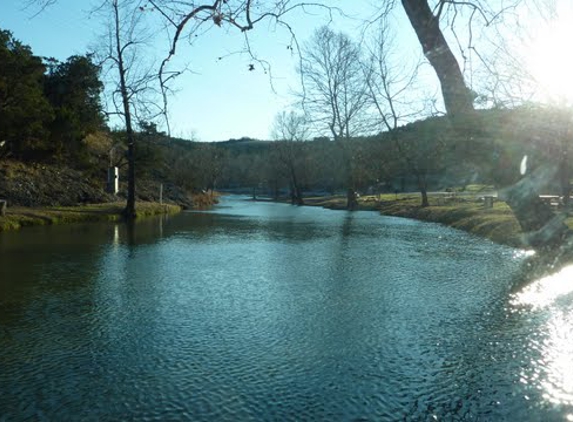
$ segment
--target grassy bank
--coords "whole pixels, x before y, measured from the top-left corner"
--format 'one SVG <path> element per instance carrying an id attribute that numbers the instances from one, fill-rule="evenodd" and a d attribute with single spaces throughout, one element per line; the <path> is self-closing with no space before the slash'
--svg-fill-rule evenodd
<path id="1" fill-rule="evenodd" d="M 523 233 L 519 224 L 509 206 L 503 202 L 495 202 L 492 208 L 485 208 L 481 202 L 458 200 L 443 204 L 424 207 L 419 206 L 419 198 L 416 198 L 415 204 L 406 205 L 401 203 L 406 201 L 382 202 L 379 208 L 382 214 L 402 217 L 413 218 L 420 220 L 439 223 L 453 227 L 493 241 L 498 243 L 516 247 L 523 247 L 524 245 L 521 239 Z"/>
<path id="2" fill-rule="evenodd" d="M 23 207 L 9 207 L 5 216 L 0 216 L 0 231 L 13 230 L 28 226 L 39 225 L 49 225 L 78 222 L 97 221 L 117 221 L 121 219 L 121 213 L 125 206 L 124 202 L 113 202 L 115 203 L 91 204 L 68 207 L 62 207 L 58 206 L 48 207 L 29 208 Z M 136 207 L 137 218 L 141 218 L 161 214 L 173 214 L 181 211 L 181 207 L 174 205 L 162 204 L 150 202 L 137 202 Z"/>
<path id="3" fill-rule="evenodd" d="M 522 231 L 510 208 L 503 202 L 495 201 L 493 208 L 485 208 L 482 202 L 475 198 L 449 198 L 442 196 L 430 196 L 430 207 L 420 207 L 420 194 L 388 194 L 379 196 L 367 196 L 359 198 L 359 209 L 378 211 L 384 215 L 417 219 L 424 221 L 440 223 L 489 239 L 497 243 L 518 247 L 524 246 L 521 240 Z M 341 196 L 336 197 L 305 198 L 305 205 L 320 206 L 333 209 L 345 209 L 346 198 Z"/>

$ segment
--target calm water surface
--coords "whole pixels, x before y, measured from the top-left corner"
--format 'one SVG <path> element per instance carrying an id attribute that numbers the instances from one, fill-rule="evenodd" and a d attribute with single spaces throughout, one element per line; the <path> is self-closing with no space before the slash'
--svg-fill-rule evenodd
<path id="1" fill-rule="evenodd" d="M 132 230 L 122 225 L 98 224 L 29 228 L 17 233 L 0 233 L 0 421 L 45 420 L 111 421 L 116 420 L 267 421 L 407 421 L 444 420 L 573 421 L 573 268 L 521 288 L 526 265 L 524 252 L 496 245 L 441 226 L 359 212 L 350 213 L 226 198 L 217 210 L 139 222 Z"/>

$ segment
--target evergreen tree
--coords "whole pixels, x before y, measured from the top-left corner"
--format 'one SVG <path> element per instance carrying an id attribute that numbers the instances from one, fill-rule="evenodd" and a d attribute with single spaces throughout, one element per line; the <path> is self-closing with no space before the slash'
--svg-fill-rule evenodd
<path id="1" fill-rule="evenodd" d="M 89 134 L 102 128 L 104 121 L 100 97 L 103 89 L 103 85 L 99 78 L 100 68 L 92 60 L 90 56 L 75 56 L 70 57 L 64 62 L 60 63 L 53 61 L 45 78 L 44 87 L 45 94 L 54 109 L 55 119 L 50 125 L 51 143 L 55 154 L 59 157 L 67 157 L 75 160 L 81 159 L 84 148 L 83 139 Z"/>
<path id="2" fill-rule="evenodd" d="M 10 31 L 0 30 L 0 154 L 4 156 L 9 155 L 23 159 L 44 155 L 48 150 L 48 133 L 47 126 L 53 119 L 53 110 L 43 94 L 42 83 L 45 67 L 40 58 L 33 55 L 30 47 L 15 39 Z"/>

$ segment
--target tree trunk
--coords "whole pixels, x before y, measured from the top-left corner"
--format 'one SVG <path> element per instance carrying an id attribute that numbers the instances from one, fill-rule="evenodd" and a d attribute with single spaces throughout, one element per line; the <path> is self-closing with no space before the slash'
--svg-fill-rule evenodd
<path id="1" fill-rule="evenodd" d="M 427 207 L 430 205 L 429 202 L 426 188 L 422 188 L 421 190 L 422 200 L 421 206 L 423 207 Z"/>
<path id="2" fill-rule="evenodd" d="M 422 199 L 421 206 L 423 207 L 427 207 L 430 205 L 429 203 L 427 191 L 427 185 L 425 177 L 418 175 L 417 177 L 418 181 L 418 185 L 421 195 Z"/>
<path id="3" fill-rule="evenodd" d="M 279 197 L 279 186 L 278 181 L 276 178 L 273 182 L 273 197 L 274 201 L 278 201 Z"/>
<path id="4" fill-rule="evenodd" d="M 135 138 L 132 126 L 128 91 L 127 87 L 125 63 L 124 62 L 122 42 L 120 34 L 121 23 L 119 13 L 119 6 L 117 2 L 113 2 L 114 13 L 115 37 L 118 69 L 120 80 L 120 90 L 125 121 L 128 146 L 127 156 L 128 162 L 128 182 L 127 203 L 123 213 L 124 218 L 129 221 L 135 220 L 136 216 L 135 205 L 135 167 L 134 163 L 135 155 Z"/>
<path id="5" fill-rule="evenodd" d="M 462 73 L 455 57 L 445 39 L 439 25 L 439 17 L 434 16 L 427 0 L 402 0 L 403 7 L 423 49 L 424 54 L 434 69 L 440 82 L 444 102 L 448 115 L 452 117 L 456 128 L 461 131 L 469 138 L 477 131 L 484 131 L 483 127 L 478 120 L 473 105 L 473 95 L 466 85 Z M 533 246 L 554 245 L 568 234 L 568 229 L 562 222 L 555 218 L 550 206 L 540 201 L 538 196 L 539 176 L 529 174 L 515 185 L 504 190 L 503 196 L 515 215 L 523 230 L 527 235 L 526 241 Z M 551 176 L 547 172 L 545 182 L 555 180 L 555 175 Z"/>
<path id="6" fill-rule="evenodd" d="M 293 166 L 292 168 L 291 166 L 291 180 L 292 186 L 291 191 L 292 203 L 293 205 L 297 205 L 299 206 L 304 205 L 304 201 L 302 195 L 302 191 L 299 185 L 296 177 L 296 173 Z"/>
<path id="7" fill-rule="evenodd" d="M 351 188 L 350 187 L 347 191 L 347 209 L 351 211 L 355 210 L 358 206 L 358 203 L 355 190 Z"/>
<path id="8" fill-rule="evenodd" d="M 125 219 L 130 220 L 136 219 L 135 202 L 135 155 L 134 134 L 130 123 L 126 124 L 128 144 L 127 158 L 128 162 L 128 187 L 126 208 L 125 208 L 123 213 Z"/>
<path id="9" fill-rule="evenodd" d="M 559 168 L 559 181 L 561 193 L 563 204 L 564 209 L 568 211 L 570 207 L 570 196 L 571 192 L 570 183 L 569 156 L 568 146 L 564 145 L 563 151 L 560 159 Z"/>
<path id="10" fill-rule="evenodd" d="M 403 6 L 413 28 L 423 49 L 424 54 L 434 69 L 440 82 L 444 102 L 448 115 L 455 116 L 472 114 L 474 110 L 473 103 L 473 95 L 466 85 L 458 63 L 448 44 L 439 26 L 439 19 L 432 12 L 427 1 L 415 0 L 402 0 Z"/>

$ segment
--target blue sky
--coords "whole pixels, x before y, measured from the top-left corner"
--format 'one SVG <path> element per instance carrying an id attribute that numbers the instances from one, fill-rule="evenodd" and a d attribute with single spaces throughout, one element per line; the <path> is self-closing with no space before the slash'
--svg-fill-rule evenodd
<path id="1" fill-rule="evenodd" d="M 269 139 L 274 116 L 294 102 L 292 94 L 300 85 L 295 69 L 299 57 L 287 49 L 290 34 L 263 23 L 250 33 L 251 45 L 259 57 L 270 62 L 273 77 L 272 82 L 257 64 L 254 72 L 247 69 L 252 60 L 244 55 L 231 55 L 243 47 L 243 37 L 236 31 L 214 28 L 198 38 L 194 45 L 179 49 L 176 63 L 188 65 L 192 71 L 179 78 L 176 84 L 178 91 L 170 100 L 170 120 L 173 135 L 205 141 L 217 141 L 246 136 L 262 139 Z M 0 28 L 11 30 L 17 39 L 31 46 L 35 54 L 64 60 L 72 54 L 82 54 L 96 46 L 103 27 L 101 18 L 88 15 L 92 1 L 61 0 L 33 18 L 35 9 L 23 9 L 24 0 L 3 0 L 0 9 Z M 535 31 L 530 31 L 529 46 L 523 52 L 531 69 L 540 80 L 545 79 L 546 91 L 564 92 L 563 86 L 569 88 L 567 95 L 573 102 L 573 85 L 570 80 L 573 64 L 568 54 L 563 54 L 573 36 L 573 15 L 561 11 L 554 22 L 538 26 Z M 356 19 L 338 17 L 332 24 L 332 28 L 356 35 L 359 31 L 361 20 L 371 18 L 374 10 L 370 3 L 376 4 L 380 0 L 333 0 L 331 4 L 339 6 Z M 406 59 L 420 50 L 415 35 L 398 2 L 395 12 L 394 26 L 399 44 L 399 60 Z M 328 21 L 326 15 L 297 13 L 287 17 L 301 43 L 310 37 L 314 29 Z M 428 91 L 439 92 L 436 78 L 429 66 L 425 66 L 424 86 Z M 158 46 L 147 53 L 157 59 L 163 58 L 167 49 Z M 557 27 L 566 35 L 555 36 Z M 455 46 L 455 41 L 450 38 L 450 44 Z"/>
<path id="2" fill-rule="evenodd" d="M 238 32 L 215 28 L 197 40 L 194 45 L 180 50 L 177 60 L 188 65 L 192 72 L 184 75 L 176 82 L 178 93 L 170 99 L 170 110 L 172 134 L 186 138 L 195 137 L 203 141 L 214 141 L 245 136 L 268 140 L 274 116 L 293 102 L 292 91 L 298 88 L 299 80 L 295 70 L 298 57 L 287 49 L 289 35 L 284 31 L 276 30 L 267 24 L 262 24 L 249 34 L 252 44 L 259 57 L 271 63 L 272 82 L 258 65 L 253 72 L 247 69 L 251 59 L 243 55 L 231 55 L 222 60 L 217 58 L 240 50 L 243 44 L 243 37 Z M 56 4 L 34 17 L 35 9 L 24 9 L 22 0 L 2 0 L 0 19 L 0 28 L 11 30 L 16 38 L 29 45 L 36 55 L 54 57 L 62 61 L 74 54 L 82 54 L 95 45 L 102 28 L 101 20 L 89 15 L 90 2 L 74 0 L 58 0 Z M 300 42 L 310 36 L 315 28 L 326 22 L 327 16 L 296 14 L 289 18 Z M 371 9 L 367 0 L 342 0 L 336 3 L 342 6 L 351 6 L 353 12 L 366 16 Z M 332 26 L 350 33 L 355 31 L 360 23 L 356 20 L 338 19 Z M 155 52 L 157 58 L 162 58 L 165 51 L 160 49 Z"/>

